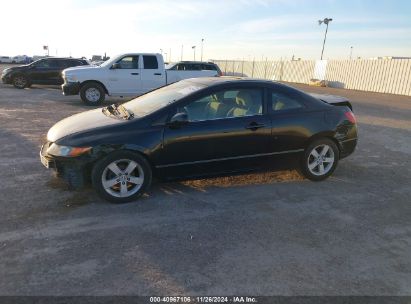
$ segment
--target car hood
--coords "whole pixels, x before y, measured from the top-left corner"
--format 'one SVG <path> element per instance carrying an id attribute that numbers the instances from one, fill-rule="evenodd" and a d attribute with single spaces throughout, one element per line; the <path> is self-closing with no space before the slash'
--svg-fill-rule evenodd
<path id="1" fill-rule="evenodd" d="M 12 71 L 25 70 L 30 65 L 20 65 L 22 66 L 18 66 L 10 67 L 3 70 L 9 72 Z"/>
<path id="2" fill-rule="evenodd" d="M 92 129 L 123 123 L 126 121 L 106 116 L 102 112 L 102 108 L 84 112 L 68 117 L 60 121 L 53 126 L 48 132 L 47 137 L 47 141 L 54 142 L 63 138 L 69 135 L 80 132 L 87 131 Z"/>
<path id="3" fill-rule="evenodd" d="M 101 68 L 101 67 L 93 65 L 83 65 L 85 66 L 80 66 L 68 68 L 63 71 L 63 73 L 67 74 L 70 73 L 75 72 L 73 73 L 81 72 L 85 72 L 96 69 L 97 68 Z"/>

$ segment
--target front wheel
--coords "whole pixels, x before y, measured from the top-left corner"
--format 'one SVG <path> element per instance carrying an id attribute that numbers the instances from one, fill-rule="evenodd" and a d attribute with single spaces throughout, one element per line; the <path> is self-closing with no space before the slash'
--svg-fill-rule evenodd
<path id="1" fill-rule="evenodd" d="M 334 142 L 329 139 L 325 138 L 312 142 L 305 150 L 304 155 L 301 160 L 301 170 L 304 176 L 309 179 L 315 181 L 320 181 L 325 179 L 329 177 L 334 171 L 337 166 L 339 158 L 339 152 L 338 148 Z"/>
<path id="2" fill-rule="evenodd" d="M 99 105 L 104 102 L 105 98 L 105 91 L 103 87 L 99 84 L 97 83 L 86 83 L 80 90 L 80 96 L 83 102 L 87 105 L 91 106 L 95 106 Z"/>
<path id="3" fill-rule="evenodd" d="M 29 86 L 29 82 L 26 76 L 22 75 L 18 75 L 13 78 L 13 86 L 19 89 L 23 89 Z"/>
<path id="4" fill-rule="evenodd" d="M 138 154 L 128 151 L 120 151 L 109 154 L 108 156 L 96 163 L 92 171 L 92 180 L 93 186 L 101 197 L 113 203 L 123 203 L 133 201 L 143 194 L 150 186 L 152 179 L 152 171 L 150 165 L 144 157 Z"/>

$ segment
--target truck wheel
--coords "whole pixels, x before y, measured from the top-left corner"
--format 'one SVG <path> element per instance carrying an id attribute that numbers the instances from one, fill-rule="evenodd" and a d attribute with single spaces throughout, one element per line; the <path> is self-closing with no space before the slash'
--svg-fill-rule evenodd
<path id="1" fill-rule="evenodd" d="M 100 84 L 92 82 L 94 83 L 88 83 L 83 86 L 80 90 L 80 95 L 82 100 L 86 105 L 91 106 L 95 106 L 99 105 L 104 102 L 105 98 L 105 90 Z"/>
<path id="2" fill-rule="evenodd" d="M 129 151 L 117 151 L 110 154 L 96 163 L 92 171 L 92 183 L 94 188 L 101 197 L 113 203 L 123 203 L 135 200 L 145 192 L 150 186 L 152 179 L 152 173 L 151 166 L 144 157 L 136 153 Z"/>
<path id="3" fill-rule="evenodd" d="M 13 82 L 14 87 L 15 87 L 19 89 L 23 89 L 28 86 L 29 82 L 26 76 L 22 75 L 18 75 L 14 77 L 12 82 Z"/>

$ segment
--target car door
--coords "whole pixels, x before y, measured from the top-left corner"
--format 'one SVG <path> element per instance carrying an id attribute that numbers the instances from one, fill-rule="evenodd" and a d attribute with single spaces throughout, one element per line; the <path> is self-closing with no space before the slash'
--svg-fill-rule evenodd
<path id="1" fill-rule="evenodd" d="M 120 59 L 114 64 L 115 68 L 111 67 L 108 71 L 107 78 L 107 85 L 109 90 L 111 94 L 118 95 L 122 95 L 135 96 L 141 94 L 142 90 L 141 82 L 140 55 L 126 55 Z"/>
<path id="2" fill-rule="evenodd" d="M 184 112 L 188 114 L 188 123 L 178 128 L 164 127 L 163 150 L 160 167 L 165 167 L 169 169 L 169 174 L 187 165 L 193 165 L 203 171 L 224 171 L 233 169 L 231 165 L 238 166 L 239 162 L 246 168 L 249 164 L 251 159 L 253 163 L 270 152 L 271 126 L 270 116 L 265 113 L 264 91 L 262 88 L 251 87 L 253 88 L 234 88 L 219 90 L 198 98 L 176 108 L 176 112 Z"/>
<path id="3" fill-rule="evenodd" d="M 141 71 L 141 77 L 142 91 L 147 92 L 165 85 L 166 83 L 165 76 L 166 78 L 165 72 L 163 67 L 160 67 L 157 58 L 157 56 L 153 55 L 143 55 L 143 65 Z"/>
<path id="4" fill-rule="evenodd" d="M 311 126 L 319 125 L 323 120 L 323 113 L 316 111 L 310 111 L 309 107 L 304 101 L 304 96 L 298 91 L 282 87 L 274 87 L 269 93 L 269 105 L 268 107 L 271 114 L 272 122 L 272 135 L 273 139 L 271 143 L 273 152 L 277 153 L 294 152 L 299 152 L 304 149 L 304 145 L 310 134 L 312 134 Z"/>
<path id="5" fill-rule="evenodd" d="M 57 60 L 45 59 L 44 59 L 37 62 L 32 66 L 30 68 L 28 74 L 33 83 L 44 84 L 54 84 L 56 81 L 59 75 L 57 71 L 58 70 L 60 69 L 59 65 Z"/>

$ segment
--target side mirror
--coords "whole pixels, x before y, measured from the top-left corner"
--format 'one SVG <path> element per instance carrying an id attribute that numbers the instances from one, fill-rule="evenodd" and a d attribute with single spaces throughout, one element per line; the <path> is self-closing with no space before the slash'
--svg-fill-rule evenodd
<path id="1" fill-rule="evenodd" d="M 183 112 L 179 112 L 181 113 L 176 113 L 170 120 L 168 124 L 168 126 L 172 127 L 173 128 L 177 128 L 188 123 L 189 122 L 187 113 Z"/>
<path id="2" fill-rule="evenodd" d="M 121 67 L 120 63 L 114 63 L 111 67 L 111 69 L 120 69 Z"/>

